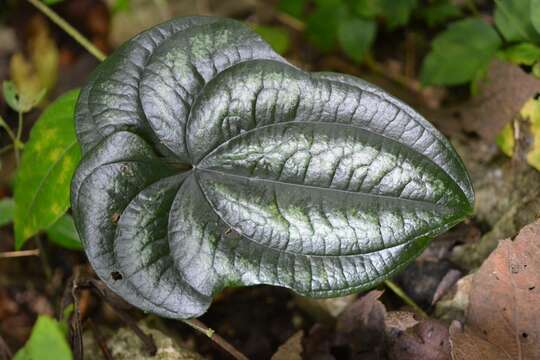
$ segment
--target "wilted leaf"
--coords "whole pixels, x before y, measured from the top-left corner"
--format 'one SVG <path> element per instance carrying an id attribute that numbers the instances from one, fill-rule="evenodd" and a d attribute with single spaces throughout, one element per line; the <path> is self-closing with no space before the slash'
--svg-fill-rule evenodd
<path id="1" fill-rule="evenodd" d="M 7 104 L 15 111 L 23 113 L 30 111 L 34 107 L 41 102 L 45 95 L 46 92 L 44 88 L 39 92 L 35 94 L 21 94 L 17 89 L 14 83 L 10 81 L 3 81 L 3 90 L 4 98 Z"/>
<path id="2" fill-rule="evenodd" d="M 476 334 L 495 346 L 498 352 L 507 354 L 507 359 L 540 359 L 540 302 L 540 222 L 538 221 L 523 228 L 515 240 L 502 240 L 496 250 L 492 253 L 473 277 L 473 283 L 471 288 L 470 301 L 467 313 L 466 326 L 471 328 Z"/>
<path id="3" fill-rule="evenodd" d="M 526 150 L 526 160 L 528 164 L 537 169 L 540 170 L 540 101 L 533 98 L 526 102 L 520 112 L 520 116 L 515 120 L 520 122 L 523 129 L 521 136 L 525 136 L 529 137 L 528 142 L 529 146 Z M 512 157 L 515 151 L 515 140 L 514 123 L 508 123 L 497 136 L 497 144 L 506 155 Z"/>
<path id="4" fill-rule="evenodd" d="M 272 356 L 271 360 L 302 360 L 302 354 L 303 350 L 302 343 L 303 335 L 303 331 L 299 331 L 292 336 L 282 345 L 278 349 L 276 353 Z"/>
<path id="5" fill-rule="evenodd" d="M 374 20 L 367 20 L 360 18 L 348 18 L 348 19 L 341 21 L 338 28 L 338 38 L 341 46 L 346 54 L 352 59 L 358 62 L 362 60 L 371 47 L 376 35 L 376 24 Z"/>
<path id="6" fill-rule="evenodd" d="M 473 81 L 479 72 L 484 71 L 502 44 L 500 37 L 492 27 L 480 19 L 466 19 L 450 24 L 447 29 L 433 40 L 431 51 L 424 60 L 421 71 L 421 79 L 424 84 L 433 85 L 456 85 Z"/>
<path id="7" fill-rule="evenodd" d="M 48 228 L 58 220 L 65 212 L 69 206 L 69 186 L 71 178 L 80 158 L 80 149 L 75 136 L 74 111 L 78 90 L 74 90 L 67 93 L 50 105 L 42 114 L 32 129 L 29 140 L 26 144 L 16 177 L 14 194 L 15 204 L 15 226 L 16 248 L 20 248 L 28 238 L 40 231 Z"/>
<path id="8" fill-rule="evenodd" d="M 70 215 L 64 215 L 56 222 L 50 227 L 46 230 L 49 240 L 58 245 L 68 249 L 77 250 L 82 250 L 82 245 L 80 241 L 79 236 L 76 230 L 73 219 Z"/>
<path id="9" fill-rule="evenodd" d="M 13 217 L 15 205 L 13 199 L 9 198 L 2 198 L 4 199 L 0 199 L 0 227 L 5 225 L 13 221 Z"/>
<path id="10" fill-rule="evenodd" d="M 213 295 L 224 287 L 264 283 L 288 287 L 303 295 L 315 297 L 339 296 L 370 288 L 397 271 L 424 249 L 430 239 L 470 215 L 474 194 L 465 167 L 447 140 L 411 108 L 370 84 L 354 77 L 331 73 L 309 73 L 292 66 L 240 22 L 212 17 L 193 17 L 172 20 L 135 37 L 100 65 L 82 91 L 77 106 L 77 134 L 85 155 L 72 183 L 73 215 L 87 255 L 98 275 L 116 292 L 135 305 L 147 311 L 174 318 L 196 317 L 207 309 Z"/>
<path id="11" fill-rule="evenodd" d="M 540 41 L 540 33 L 537 32 L 531 21 L 531 17 L 535 12 L 532 6 L 531 0 L 495 0 L 496 6 L 494 17 L 496 26 L 508 42 L 536 42 Z"/>
<path id="12" fill-rule="evenodd" d="M 32 330 L 31 336 L 23 348 L 18 351 L 13 360 L 72 360 L 72 354 L 64 333 L 60 324 L 55 320 L 41 314 L 38 318 Z"/>

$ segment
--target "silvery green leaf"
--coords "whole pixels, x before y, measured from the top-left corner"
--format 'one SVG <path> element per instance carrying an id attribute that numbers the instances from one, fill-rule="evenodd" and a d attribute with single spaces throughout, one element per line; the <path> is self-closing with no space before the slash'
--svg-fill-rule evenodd
<path id="1" fill-rule="evenodd" d="M 288 63 L 245 26 L 233 20 L 210 17 L 179 18 L 153 28 L 129 41 L 97 68 L 79 98 L 76 120 L 84 157 L 72 182 L 73 215 L 87 255 L 97 274 L 120 296 L 143 310 L 171 318 L 192 318 L 205 312 L 215 294 L 225 287 L 265 284 L 287 287 L 301 294 L 316 297 L 331 297 L 369 289 L 401 269 L 425 248 L 431 239 L 471 214 L 474 197 L 471 182 L 464 165 L 448 141 L 418 113 L 400 101 L 361 79 L 336 73 L 308 73 Z"/>

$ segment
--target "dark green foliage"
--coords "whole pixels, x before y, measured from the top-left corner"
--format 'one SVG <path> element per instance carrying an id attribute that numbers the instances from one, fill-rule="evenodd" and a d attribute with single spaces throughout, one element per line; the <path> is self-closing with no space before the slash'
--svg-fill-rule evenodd
<path id="1" fill-rule="evenodd" d="M 437 36 L 432 43 L 432 50 L 425 59 L 422 69 L 421 78 L 424 84 L 447 85 L 453 85 L 465 83 L 474 79 L 478 73 L 485 70 L 501 45 L 500 37 L 492 27 L 480 19 L 466 19 L 451 24 L 446 31 Z"/>

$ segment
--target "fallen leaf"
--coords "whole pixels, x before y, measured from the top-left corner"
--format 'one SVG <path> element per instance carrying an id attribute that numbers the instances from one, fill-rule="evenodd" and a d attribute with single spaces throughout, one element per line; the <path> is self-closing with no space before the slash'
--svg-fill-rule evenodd
<path id="1" fill-rule="evenodd" d="M 397 330 L 398 331 L 405 331 L 410 328 L 418 324 L 420 322 L 415 319 L 415 314 L 407 311 L 392 311 L 387 313 L 385 320 L 385 324 L 387 331 Z"/>
<path id="2" fill-rule="evenodd" d="M 393 333 L 391 336 L 387 336 L 387 341 L 389 345 L 388 352 L 388 358 L 392 360 L 415 360 L 419 359 L 440 360 L 450 360 L 450 351 L 449 334 L 447 326 L 438 320 L 430 319 L 422 321 L 413 327 L 404 332 Z"/>
<path id="3" fill-rule="evenodd" d="M 299 331 L 292 336 L 283 344 L 279 347 L 276 353 L 272 356 L 271 360 L 302 360 L 302 353 L 303 349 L 302 344 L 302 340 L 304 335 L 303 331 Z"/>
<path id="4" fill-rule="evenodd" d="M 487 341 L 482 337 L 477 336 L 473 330 L 467 327 L 463 327 L 459 321 L 454 321 L 451 325 L 449 331 L 450 335 L 451 353 L 453 360 L 470 360 L 472 356 L 486 360 L 493 360 L 512 359 L 499 349 L 497 348 L 496 344 L 493 344 Z"/>
<path id="5" fill-rule="evenodd" d="M 382 352 L 384 343 L 385 325 L 386 310 L 383 304 L 378 300 L 383 291 L 373 290 L 348 306 L 338 318 L 336 325 L 336 329 L 335 346 L 350 346 L 353 353 L 359 355 L 359 354 L 375 356 L 374 358 L 378 358 L 378 354 Z"/>
<path id="6" fill-rule="evenodd" d="M 469 103 L 450 110 L 454 118 L 460 121 L 466 131 L 475 132 L 488 142 L 494 142 L 498 134 L 507 123 L 511 121 L 520 110 L 527 100 L 535 96 L 540 91 L 540 80 L 527 73 L 515 65 L 496 60 L 491 63 L 486 79 L 480 85 L 479 94 L 472 99 Z"/>
<path id="7" fill-rule="evenodd" d="M 530 99 L 525 104 L 520 111 L 521 116 L 516 117 L 515 121 L 507 124 L 498 135 L 496 140 L 499 147 L 507 156 L 514 157 L 522 157 L 530 165 L 540 171 L 540 100 L 534 99 Z M 516 147 L 516 138 L 519 140 L 517 150 Z"/>
<path id="8" fill-rule="evenodd" d="M 469 306 L 467 312 L 466 325 L 477 330 L 490 344 L 497 344 L 511 359 L 540 359 L 540 220 L 522 229 L 514 241 L 507 239 L 500 242 L 496 250 L 492 253 L 473 277 Z"/>

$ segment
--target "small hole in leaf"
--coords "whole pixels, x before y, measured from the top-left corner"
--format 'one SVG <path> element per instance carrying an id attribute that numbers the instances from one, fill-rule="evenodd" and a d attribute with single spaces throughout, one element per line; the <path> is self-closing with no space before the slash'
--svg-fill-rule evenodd
<path id="1" fill-rule="evenodd" d="M 521 334 L 523 338 L 527 338 L 528 336 L 528 334 L 524 332 Z"/>
<path id="2" fill-rule="evenodd" d="M 530 286 L 528 289 L 531 291 L 535 289 L 535 286 Z"/>
<path id="3" fill-rule="evenodd" d="M 120 214 L 115 212 L 115 213 L 112 214 L 111 218 L 112 222 L 116 224 L 118 221 L 120 217 Z"/>
<path id="4" fill-rule="evenodd" d="M 116 271 L 112 272 L 111 271 L 111 276 L 113 280 L 118 281 L 123 279 L 123 277 L 120 272 Z"/>

